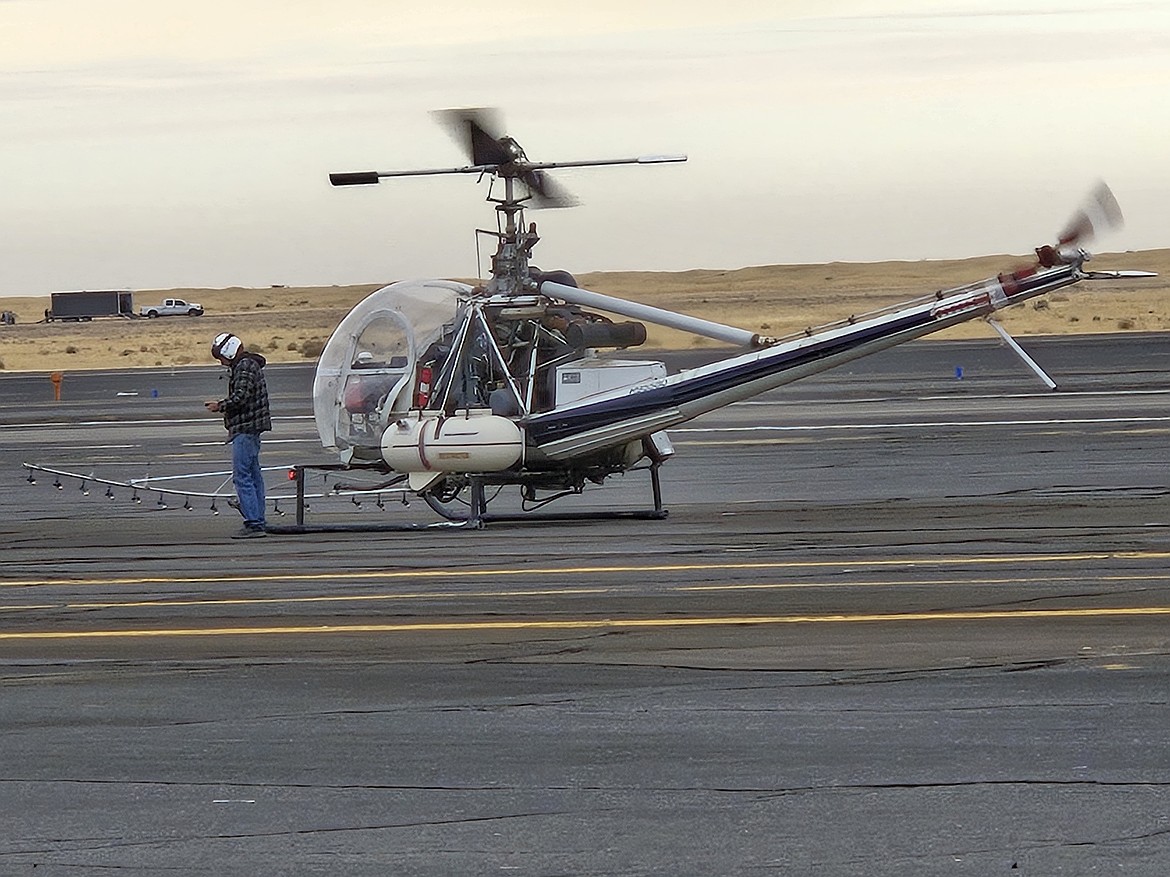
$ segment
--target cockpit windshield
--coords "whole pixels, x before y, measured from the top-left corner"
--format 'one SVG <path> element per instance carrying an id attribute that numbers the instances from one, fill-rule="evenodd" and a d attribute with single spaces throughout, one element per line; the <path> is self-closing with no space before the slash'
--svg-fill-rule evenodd
<path id="1" fill-rule="evenodd" d="M 364 450 L 373 450 L 372 459 L 377 459 L 380 436 L 392 412 L 409 410 L 417 381 L 416 364 L 419 354 L 452 330 L 461 309 L 461 298 L 472 290 L 467 285 L 450 281 L 402 281 L 379 289 L 358 304 L 337 327 L 322 351 L 316 372 L 313 394 L 315 420 L 323 447 L 343 453 L 352 448 L 350 456 L 368 456 Z"/>

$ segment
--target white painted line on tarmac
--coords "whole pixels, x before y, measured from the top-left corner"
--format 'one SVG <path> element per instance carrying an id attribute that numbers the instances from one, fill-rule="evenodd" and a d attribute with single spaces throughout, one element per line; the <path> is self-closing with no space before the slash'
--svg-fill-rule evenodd
<path id="1" fill-rule="evenodd" d="M 1133 396 L 1158 396 L 1170 394 L 1170 390 L 1158 389 L 1141 389 L 1139 390 L 1122 390 L 1072 391 L 1062 390 L 1055 394 L 1051 391 L 1031 393 L 997 393 L 962 395 L 962 400 L 977 400 L 1000 399 L 1005 400 L 1098 397 Z M 802 406 L 810 403 L 805 399 L 785 399 L 781 400 L 744 400 L 733 403 L 731 407 L 742 406 L 774 406 L 781 407 Z M 818 400 L 817 404 L 849 404 L 861 402 L 888 402 L 893 400 L 888 396 L 828 400 Z M 959 397 L 948 395 L 910 396 L 908 401 L 954 401 Z"/>
<path id="2" fill-rule="evenodd" d="M 955 428 L 1023 426 L 1059 426 L 1158 423 L 1170 423 L 1170 416 L 1154 417 L 1102 418 L 1074 418 L 938 421 L 886 422 L 865 424 L 767 425 L 716 427 L 674 427 L 667 430 L 671 435 L 692 433 L 761 432 L 899 429 L 916 429 L 942 427 Z"/>
<path id="3" fill-rule="evenodd" d="M 0 430 L 59 428 L 77 428 L 142 426 L 197 424 L 218 427 L 219 423 L 218 418 L 207 417 L 176 419 L 103 420 L 75 421 L 42 421 L 0 424 Z M 273 423 L 314 420 L 313 415 L 273 416 Z"/>
<path id="4" fill-rule="evenodd" d="M 320 444 L 320 439 L 316 437 L 310 438 L 298 438 L 280 439 L 268 438 L 267 436 L 262 439 L 263 446 L 267 446 L 279 444 L 300 444 L 307 443 Z M 227 443 L 224 439 L 213 441 L 189 442 L 180 443 L 180 447 L 190 448 L 203 447 L 222 447 Z"/>

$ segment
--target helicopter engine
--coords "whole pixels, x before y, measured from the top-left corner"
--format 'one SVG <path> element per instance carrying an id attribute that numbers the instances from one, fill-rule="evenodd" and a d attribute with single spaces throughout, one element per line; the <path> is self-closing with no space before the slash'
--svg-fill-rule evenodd
<path id="1" fill-rule="evenodd" d="M 645 343 L 647 337 L 646 328 L 643 323 L 631 321 L 622 322 L 574 320 L 567 325 L 564 334 L 565 339 L 569 346 L 577 350 L 583 350 L 591 348 L 626 348 L 639 346 Z"/>

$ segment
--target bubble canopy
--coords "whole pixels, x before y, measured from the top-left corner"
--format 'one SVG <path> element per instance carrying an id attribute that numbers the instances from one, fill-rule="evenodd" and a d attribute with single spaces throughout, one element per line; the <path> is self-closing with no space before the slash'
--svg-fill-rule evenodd
<path id="1" fill-rule="evenodd" d="M 419 355 L 452 328 L 472 287 L 451 280 L 400 281 L 377 290 L 356 305 L 334 330 L 320 355 L 313 386 L 314 417 L 323 447 L 341 452 L 357 447 L 378 448 L 380 435 L 391 412 L 409 409 L 415 378 L 415 364 Z"/>

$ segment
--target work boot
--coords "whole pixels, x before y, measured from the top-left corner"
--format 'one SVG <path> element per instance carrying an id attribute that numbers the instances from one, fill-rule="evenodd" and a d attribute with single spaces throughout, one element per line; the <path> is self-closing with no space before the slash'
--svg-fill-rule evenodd
<path id="1" fill-rule="evenodd" d="M 236 539 L 241 539 L 266 537 L 268 533 L 263 529 L 257 528 L 253 528 L 245 526 L 238 531 L 232 534 L 231 538 Z"/>

